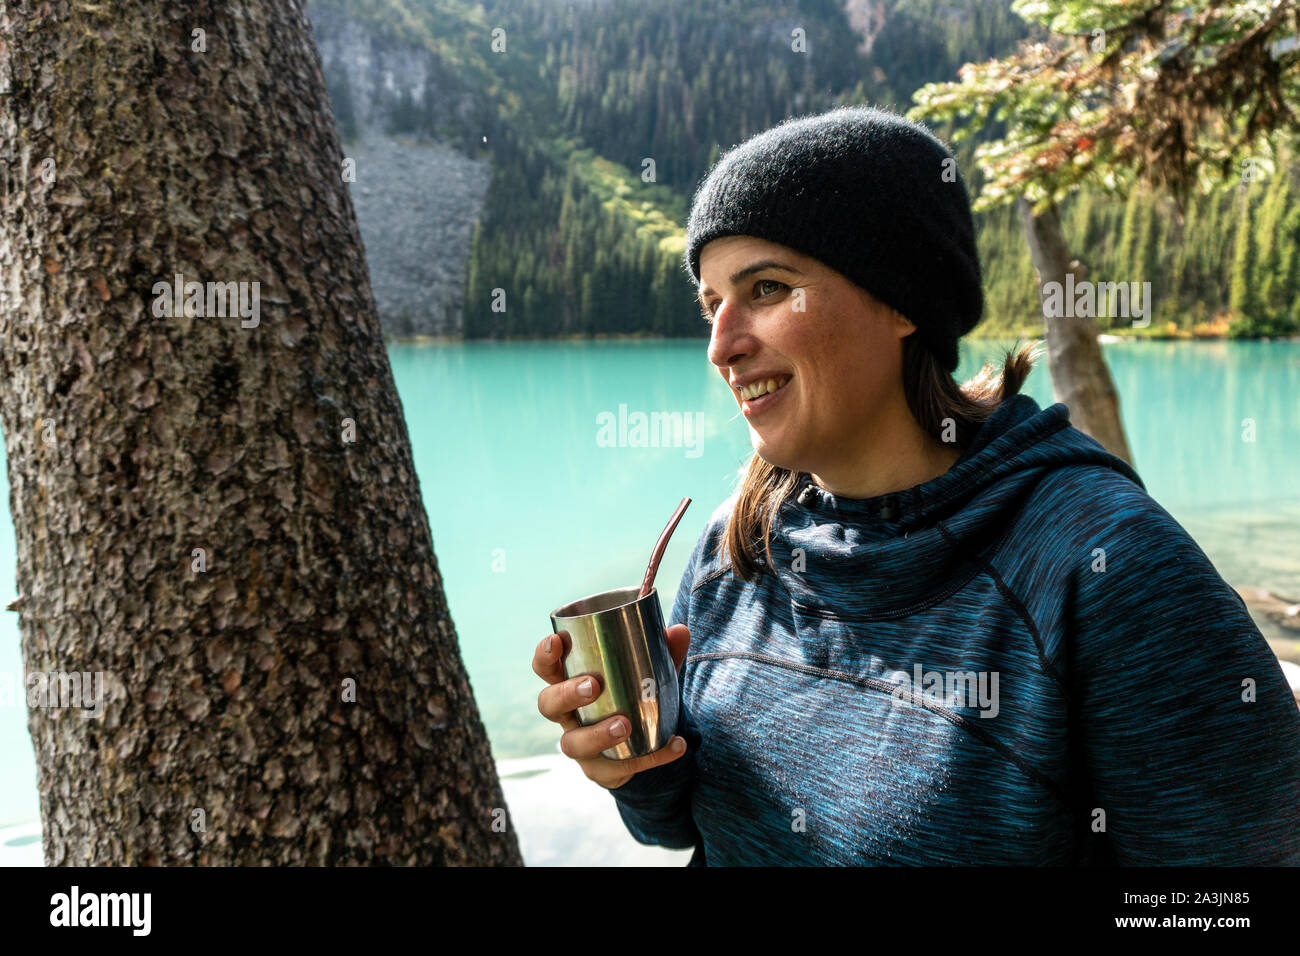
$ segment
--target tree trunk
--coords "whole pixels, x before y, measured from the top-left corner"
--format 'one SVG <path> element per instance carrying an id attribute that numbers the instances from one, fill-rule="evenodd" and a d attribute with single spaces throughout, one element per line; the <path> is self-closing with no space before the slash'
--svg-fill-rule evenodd
<path id="1" fill-rule="evenodd" d="M 28 674 L 103 673 L 108 691 L 98 720 L 68 710 L 69 694 L 29 698 L 28 724 L 36 748 L 46 864 L 520 864 L 519 852 L 447 608 L 400 405 L 385 350 L 319 61 L 301 0 L 231 0 L 223 2 L 0 0 L 0 389 L 14 524 L 23 658 Z M 186 283 L 244 282 L 248 309 L 233 317 L 209 289 L 177 313 L 165 288 L 178 273 Z"/>
<path id="2" fill-rule="evenodd" d="M 1121 419 L 1118 395 L 1097 339 L 1098 331 L 1092 316 L 1045 317 L 1049 367 L 1055 400 L 1068 405 L 1072 425 L 1095 439 L 1111 453 L 1133 464 Z M 1070 261 L 1057 210 L 1053 204 L 1036 216 L 1031 204 L 1022 196 L 1018 202 L 1034 265 L 1039 276 L 1040 294 L 1048 282 L 1058 282 L 1064 287 L 1067 272 L 1074 270 L 1077 279 L 1081 270 Z"/>

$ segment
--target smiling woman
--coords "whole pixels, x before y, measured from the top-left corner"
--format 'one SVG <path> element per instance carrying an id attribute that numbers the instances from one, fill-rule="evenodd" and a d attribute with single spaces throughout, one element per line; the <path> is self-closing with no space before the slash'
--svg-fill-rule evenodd
<path id="1" fill-rule="evenodd" d="M 747 422 L 754 451 L 736 493 L 716 507 L 692 553 L 670 616 L 669 642 L 680 671 L 683 753 L 663 751 L 625 763 L 613 795 L 628 830 L 642 843 L 695 850 L 691 864 L 1300 864 L 1300 827 L 1276 814 L 1300 803 L 1300 719 L 1281 669 L 1242 603 L 1186 531 L 1151 497 L 1134 469 L 1071 425 L 1066 404 L 1043 408 L 1019 390 L 1032 366 L 1031 348 L 1008 351 L 999 375 L 991 364 L 965 385 L 955 382 L 959 339 L 981 319 L 983 303 L 968 197 L 949 152 L 928 130 L 879 109 L 847 108 L 783 123 L 726 153 L 694 197 L 685 254 L 711 334 L 707 354 Z M 579 758 L 608 739 L 581 739 L 584 728 L 565 734 L 565 753 Z M 1208 786 L 1231 765 L 1236 786 Z"/>
<path id="2" fill-rule="evenodd" d="M 709 358 L 729 387 L 750 427 L 755 452 L 736 524 L 738 561 L 751 562 L 744 550 L 742 528 L 759 520 L 755 506 L 774 491 L 778 468 L 787 472 L 786 483 L 800 470 L 808 472 L 823 488 L 858 499 L 922 483 L 950 469 L 977 426 L 995 408 L 1003 393 L 988 387 L 945 391 L 942 383 L 952 381 L 914 334 L 918 326 L 836 270 L 807 255 L 759 237 L 731 235 L 704 242 L 701 257 L 701 298 L 711 324 Z M 1018 387 L 1031 364 L 1027 354 L 1012 358 L 1003 382 Z M 945 437 L 944 419 L 952 423 Z"/>

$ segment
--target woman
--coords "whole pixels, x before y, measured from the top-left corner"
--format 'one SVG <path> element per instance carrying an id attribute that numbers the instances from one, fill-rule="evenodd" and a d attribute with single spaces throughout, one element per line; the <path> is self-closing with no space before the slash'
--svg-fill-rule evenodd
<path id="1" fill-rule="evenodd" d="M 681 678 L 684 747 L 622 762 L 600 756 L 627 728 L 619 716 L 583 729 L 572 712 L 601 692 L 594 677 L 565 680 L 554 634 L 539 645 L 532 666 L 547 681 L 538 710 L 565 728 L 560 748 L 612 794 L 628 830 L 641 842 L 695 850 L 690 864 L 1300 864 L 1300 717 L 1279 665 L 1239 599 L 1188 534 L 1149 496 L 1135 471 L 1070 425 L 1065 404 L 1042 408 L 1018 391 L 1032 364 L 1026 349 L 1007 356 L 1003 371 L 957 387 L 958 341 L 982 316 L 980 273 L 967 194 L 947 149 L 925 129 L 883 110 L 844 108 L 783 123 L 732 150 L 716 165 L 694 199 L 685 254 L 711 331 L 708 353 L 750 426 L 755 453 L 739 490 L 714 513 L 688 562 L 670 618 L 669 641 Z"/>

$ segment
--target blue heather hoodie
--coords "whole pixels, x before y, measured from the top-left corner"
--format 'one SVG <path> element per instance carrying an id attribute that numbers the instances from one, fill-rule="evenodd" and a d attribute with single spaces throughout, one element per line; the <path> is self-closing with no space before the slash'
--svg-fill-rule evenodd
<path id="1" fill-rule="evenodd" d="M 695 849 L 690 865 L 906 865 L 1300 864 L 1300 713 L 1277 661 L 1239 598 L 1184 529 L 1151 498 L 1134 470 L 1069 424 L 1066 405 L 1040 406 L 1023 394 L 1003 402 L 949 472 L 912 489 L 868 499 L 847 499 L 822 491 L 803 473 L 800 489 L 783 503 L 772 541 L 773 565 L 747 584 L 716 553 L 734 498 L 717 507 L 689 560 L 669 621 L 690 625 L 691 643 L 680 676 L 686 757 L 640 774 L 612 793 L 629 832 L 641 843 Z"/>

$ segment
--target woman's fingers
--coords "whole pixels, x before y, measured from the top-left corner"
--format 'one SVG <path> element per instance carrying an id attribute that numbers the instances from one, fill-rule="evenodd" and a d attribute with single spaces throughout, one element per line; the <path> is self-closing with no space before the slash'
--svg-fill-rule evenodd
<path id="1" fill-rule="evenodd" d="M 615 746 L 627 738 L 629 731 L 629 721 L 626 715 L 614 715 L 595 724 L 585 727 L 580 726 L 569 730 L 561 736 L 560 749 L 563 754 L 574 759 L 583 760 L 598 758 L 605 762 L 610 761 L 600 756 L 603 751 Z"/>
<path id="2" fill-rule="evenodd" d="M 565 679 L 563 661 L 567 632 L 549 635 L 537 644 L 532 662 L 533 671 L 550 685 Z"/>
<path id="3" fill-rule="evenodd" d="M 553 721 L 562 722 L 564 718 L 569 718 L 573 726 L 579 725 L 574 710 L 593 702 L 601 691 L 600 679 L 593 675 L 587 675 L 571 678 L 545 687 L 538 695 L 538 708 L 542 715 Z"/>
<path id="4" fill-rule="evenodd" d="M 565 728 L 560 740 L 560 752 L 579 763 L 587 777 L 607 789 L 617 789 L 638 773 L 679 759 L 686 751 L 685 740 L 675 735 L 665 746 L 650 754 L 628 760 L 612 760 L 604 757 L 603 752 L 626 740 L 630 731 L 629 717 L 623 714 L 616 714 L 585 728 L 577 718 L 576 710 L 594 701 L 602 691 L 601 679 L 593 674 L 565 678 L 563 664 L 568 635 L 561 631 L 543 639 L 535 649 L 532 665 L 535 673 L 547 683 L 538 696 L 538 709 L 540 714 Z M 678 671 L 687 653 L 690 637 L 686 625 L 676 625 L 666 630 L 669 650 Z"/>
<path id="5" fill-rule="evenodd" d="M 681 736 L 673 736 L 664 747 L 647 755 L 624 761 L 616 761 L 603 760 L 604 764 L 609 765 L 608 769 L 602 767 L 598 769 L 598 777 L 588 773 L 589 778 L 609 789 L 617 789 L 637 774 L 679 759 L 685 755 L 687 749 L 685 741 Z"/>
<path id="6" fill-rule="evenodd" d="M 665 632 L 668 648 L 676 670 L 680 672 L 682 663 L 688 652 L 690 640 L 690 632 L 688 626 L 683 624 L 677 624 L 667 628 Z"/>

